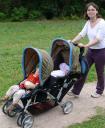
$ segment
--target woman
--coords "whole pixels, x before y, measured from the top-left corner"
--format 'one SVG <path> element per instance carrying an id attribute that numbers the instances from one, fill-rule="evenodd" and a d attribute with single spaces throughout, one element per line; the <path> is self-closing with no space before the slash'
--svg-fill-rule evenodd
<path id="1" fill-rule="evenodd" d="M 94 65 L 95 63 L 95 67 L 97 75 L 97 81 L 96 92 L 92 93 L 91 96 L 95 98 L 102 96 L 104 89 L 104 77 L 105 59 L 105 23 L 104 18 L 103 20 L 99 14 L 99 9 L 97 5 L 95 3 L 91 2 L 86 5 L 86 11 L 85 16 L 87 20 L 87 21 L 84 27 L 80 33 L 71 41 L 76 44 L 77 42 L 79 47 L 81 47 L 88 48 L 86 56 L 88 62 L 89 68 L 89 70 L 93 63 Z M 74 87 L 70 93 L 69 91 L 69 95 L 78 96 L 80 93 L 83 87 L 84 83 L 86 79 L 86 75 L 85 78 L 81 78 L 75 83 Z M 88 36 L 89 42 L 86 44 L 78 43 L 80 40 L 86 35 Z"/>

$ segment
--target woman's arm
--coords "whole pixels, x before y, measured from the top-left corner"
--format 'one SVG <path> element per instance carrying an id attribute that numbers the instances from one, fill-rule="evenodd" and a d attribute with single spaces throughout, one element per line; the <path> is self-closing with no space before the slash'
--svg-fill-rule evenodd
<path id="1" fill-rule="evenodd" d="M 79 42 L 83 37 L 82 36 L 78 34 L 75 38 L 70 41 L 74 43 L 79 43 Z"/>
<path id="2" fill-rule="evenodd" d="M 86 43 L 85 48 L 91 47 L 92 46 L 98 43 L 99 43 L 100 40 L 97 38 L 91 41 L 87 44 Z"/>
<path id="3" fill-rule="evenodd" d="M 72 41 L 72 42 L 76 43 L 80 43 L 79 42 L 82 38 L 86 36 L 87 32 L 88 25 L 88 21 L 87 21 L 84 26 L 82 30 Z"/>
<path id="4" fill-rule="evenodd" d="M 85 45 L 81 43 L 78 44 L 79 47 L 83 47 L 87 48 L 92 46 L 98 43 L 99 43 L 100 40 L 97 38 L 95 38 L 95 39 L 91 41 L 87 44 Z"/>

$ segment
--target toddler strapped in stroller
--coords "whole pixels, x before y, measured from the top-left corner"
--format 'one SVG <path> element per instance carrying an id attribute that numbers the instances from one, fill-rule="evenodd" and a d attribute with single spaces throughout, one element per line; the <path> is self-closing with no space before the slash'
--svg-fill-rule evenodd
<path id="1" fill-rule="evenodd" d="M 69 101 L 65 103 L 61 103 L 63 98 L 74 84 L 77 79 L 82 75 L 84 75 L 87 71 L 88 67 L 86 61 L 82 55 L 83 55 L 83 49 L 80 49 L 80 54 L 78 55 L 76 59 L 78 58 L 77 62 L 81 61 L 80 62 L 80 64 L 75 62 L 74 49 L 76 48 L 72 43 L 68 43 L 66 40 L 62 39 L 55 39 L 52 44 L 51 53 L 51 57 L 46 51 L 34 48 L 26 48 L 23 53 L 23 59 L 22 64 L 23 68 L 24 78 L 25 79 L 28 77 L 31 72 L 36 70 L 36 66 L 38 65 L 39 71 L 39 78 L 40 84 L 33 89 L 32 89 L 30 93 L 24 95 L 21 99 L 23 106 L 18 105 L 13 111 L 9 112 L 7 110 L 13 101 L 13 100 L 12 96 L 9 100 L 7 100 L 3 106 L 3 112 L 9 116 L 12 117 L 19 113 L 18 117 L 17 122 L 18 125 L 23 127 L 24 128 L 31 128 L 33 124 L 33 119 L 31 114 L 42 112 L 46 110 L 50 109 L 56 106 L 56 105 L 60 105 L 62 108 L 64 113 L 66 114 L 70 112 L 71 112 L 73 104 Z M 68 72 L 63 76 L 55 77 L 51 76 L 51 72 L 54 70 L 59 70 L 59 66 L 62 62 L 67 64 L 69 68 L 69 72 Z M 81 70 L 77 69 L 77 65 L 79 64 L 81 68 Z"/>

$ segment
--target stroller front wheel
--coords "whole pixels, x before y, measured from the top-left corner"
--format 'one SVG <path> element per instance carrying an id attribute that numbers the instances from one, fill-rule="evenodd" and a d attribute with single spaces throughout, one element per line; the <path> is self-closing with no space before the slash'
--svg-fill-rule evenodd
<path id="1" fill-rule="evenodd" d="M 68 114 L 72 111 L 73 107 L 73 103 L 70 101 L 67 102 L 62 105 L 62 106 L 64 114 Z"/>
<path id="2" fill-rule="evenodd" d="M 17 120 L 17 124 L 18 126 L 22 126 L 22 122 L 25 117 L 27 114 L 28 113 L 22 112 L 21 112 L 18 117 Z"/>
<path id="3" fill-rule="evenodd" d="M 22 128 L 32 128 L 34 120 L 32 116 L 30 115 L 26 115 L 28 116 L 25 116 L 22 122 Z"/>

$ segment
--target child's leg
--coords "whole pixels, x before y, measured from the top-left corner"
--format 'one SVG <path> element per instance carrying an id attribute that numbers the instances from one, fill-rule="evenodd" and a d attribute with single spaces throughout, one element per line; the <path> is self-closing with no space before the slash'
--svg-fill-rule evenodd
<path id="1" fill-rule="evenodd" d="M 13 96 L 13 104 L 17 104 L 23 95 L 26 93 L 24 89 L 20 89 L 16 92 L 15 93 Z"/>
<path id="2" fill-rule="evenodd" d="M 34 89 L 35 88 L 35 84 L 31 83 L 33 82 L 27 81 L 25 83 L 25 88 L 28 89 Z"/>
<path id="3" fill-rule="evenodd" d="M 17 91 L 19 90 L 19 85 L 15 85 L 11 86 L 7 92 L 6 91 L 6 95 L 0 100 L 4 101 L 8 99 L 10 97 Z"/>
<path id="4" fill-rule="evenodd" d="M 13 100 L 12 104 L 8 107 L 7 111 L 10 112 L 16 107 L 18 103 L 21 98 L 25 93 L 25 90 L 23 89 L 19 89 L 19 90 L 15 92 L 13 96 Z"/>
<path id="5" fill-rule="evenodd" d="M 13 85 L 13 87 L 12 85 L 6 93 L 6 96 L 10 97 L 11 96 L 16 92 L 19 90 L 19 85 Z"/>

